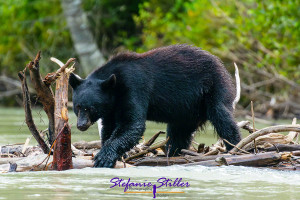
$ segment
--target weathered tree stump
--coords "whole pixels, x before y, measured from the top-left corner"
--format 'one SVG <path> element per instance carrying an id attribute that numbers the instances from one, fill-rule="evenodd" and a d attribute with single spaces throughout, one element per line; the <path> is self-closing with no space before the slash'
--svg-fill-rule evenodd
<path id="1" fill-rule="evenodd" d="M 55 133 L 56 141 L 54 149 L 53 161 L 53 165 L 54 169 L 59 170 L 65 170 L 73 168 L 72 163 L 71 137 L 71 131 L 70 127 L 68 123 L 68 111 L 67 107 L 68 99 L 68 86 L 69 74 L 74 70 L 73 66 L 68 69 L 68 65 L 76 59 L 69 59 L 67 63 L 63 65 L 55 60 L 51 60 L 59 64 L 61 68 L 54 75 L 50 76 L 56 78 L 55 102 L 55 109 L 54 113 L 55 119 Z M 50 80 L 48 77 L 46 80 Z"/>

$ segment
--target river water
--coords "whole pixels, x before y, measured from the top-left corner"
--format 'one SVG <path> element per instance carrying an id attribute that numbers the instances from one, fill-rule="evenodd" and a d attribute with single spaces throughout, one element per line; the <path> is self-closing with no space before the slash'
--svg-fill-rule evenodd
<path id="1" fill-rule="evenodd" d="M 151 187 L 140 190 L 141 188 L 132 188 L 131 192 L 138 191 L 148 191 L 151 193 L 124 193 L 124 187 L 117 187 L 109 188 L 115 184 L 110 182 L 115 177 L 124 179 L 127 183 L 129 177 L 131 182 L 150 182 L 159 186 L 157 182 L 159 178 L 165 178 L 174 180 L 181 177 L 183 183 L 189 182 L 190 187 L 168 187 L 164 186 L 156 189 L 156 199 L 247 199 L 251 200 L 258 199 L 300 199 L 300 172 L 278 171 L 267 169 L 262 169 L 230 166 L 228 167 L 208 167 L 196 166 L 190 167 L 174 166 L 168 167 L 142 167 L 122 169 L 94 169 L 88 168 L 80 170 L 72 170 L 61 172 L 41 172 L 9 173 L 0 175 L 0 199 L 103 199 L 151 199 L 154 197 Z M 160 192 L 184 192 L 182 193 L 158 193 Z"/>
<path id="2" fill-rule="evenodd" d="M 262 199 L 300 199 L 300 173 L 292 171 L 281 171 L 266 169 L 230 166 L 218 167 L 188 166 L 190 167 L 176 166 L 170 166 L 168 167 L 140 167 L 120 169 L 101 169 L 89 168 L 78 170 L 70 170 L 62 172 L 46 171 L 38 172 L 6 173 L 0 174 L 0 199 L 93 199 L 154 199 L 175 199 L 247 199 L 251 200 Z M 8 109 L 0 108 L 0 145 L 24 142 L 29 135 L 28 130 L 24 123 L 24 112 L 20 109 Z M 98 139 L 97 127 L 93 126 L 89 133 L 81 133 L 72 128 L 72 141 L 85 140 L 93 140 Z M 147 131 L 145 137 L 147 139 L 157 131 L 165 129 L 165 125 L 158 125 L 147 122 Z M 207 133 L 196 137 L 207 144 L 213 143 L 217 139 L 211 132 L 211 127 L 208 127 Z M 40 128 L 45 128 L 47 121 L 42 113 L 40 117 L 39 110 L 35 110 L 34 115 L 40 119 L 35 122 Z M 129 183 L 150 183 L 155 186 L 146 187 L 133 187 L 124 192 L 125 187 L 129 180 Z M 123 179 L 120 185 L 114 186 L 117 179 Z M 75 116 L 71 114 L 71 124 L 76 122 Z M 169 180 L 170 185 L 162 185 L 163 180 Z M 186 186 L 180 187 L 181 183 Z M 156 192 L 152 193 L 154 187 Z M 32 145 L 36 142 L 32 141 Z"/>

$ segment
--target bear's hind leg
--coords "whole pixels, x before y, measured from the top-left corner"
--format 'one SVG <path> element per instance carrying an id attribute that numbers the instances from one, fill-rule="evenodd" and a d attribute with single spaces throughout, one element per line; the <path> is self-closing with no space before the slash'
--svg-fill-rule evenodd
<path id="1" fill-rule="evenodd" d="M 231 108 L 227 108 L 223 103 L 219 103 L 209 106 L 207 109 L 207 114 L 208 120 L 212 123 L 216 130 L 219 136 L 223 139 L 225 139 L 231 143 L 235 145 L 236 144 L 241 140 L 241 136 L 238 128 L 234 120 Z M 225 146 L 228 151 L 232 149 L 233 147 L 225 142 Z"/>
<path id="2" fill-rule="evenodd" d="M 182 149 L 188 149 L 190 145 L 192 138 L 192 134 L 196 131 L 197 127 L 197 125 L 193 124 L 194 125 L 187 124 L 183 124 L 169 123 L 167 127 L 167 138 L 169 137 L 168 143 L 166 145 L 166 149 L 168 153 L 168 156 L 172 157 L 173 156 L 177 156 L 182 153 L 181 152 Z"/>

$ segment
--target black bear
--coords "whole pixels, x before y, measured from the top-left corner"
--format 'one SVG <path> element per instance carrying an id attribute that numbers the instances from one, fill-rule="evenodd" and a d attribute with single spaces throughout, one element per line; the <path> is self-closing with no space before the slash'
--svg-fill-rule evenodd
<path id="1" fill-rule="evenodd" d="M 166 146 L 170 156 L 176 156 L 184 149 L 189 147 L 193 133 L 208 120 L 212 123 L 218 135 L 233 144 L 237 144 L 241 139 L 239 131 L 233 117 L 233 101 L 235 97 L 235 90 L 230 75 L 220 60 L 206 51 L 196 47 L 185 45 L 174 45 L 152 50 L 142 54 L 134 53 L 122 53 L 115 56 L 104 65 L 90 74 L 85 80 L 74 74 L 71 74 L 69 82 L 73 89 L 73 99 L 74 111 L 78 118 L 77 126 L 79 130 L 84 131 L 101 117 L 103 125 L 102 132 L 102 148 L 95 157 L 95 167 L 113 167 L 119 158 L 138 143 L 144 133 L 146 120 L 167 123 L 167 136 L 169 140 Z M 228 151 L 233 147 L 226 145 Z"/>

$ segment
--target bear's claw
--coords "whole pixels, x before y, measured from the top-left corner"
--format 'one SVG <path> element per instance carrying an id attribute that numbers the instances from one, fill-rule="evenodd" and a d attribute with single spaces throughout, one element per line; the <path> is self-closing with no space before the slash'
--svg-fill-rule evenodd
<path id="1" fill-rule="evenodd" d="M 107 154 L 106 152 L 105 154 L 105 150 L 104 148 L 99 151 L 101 152 L 98 152 L 94 159 L 94 167 L 97 168 L 113 168 L 116 163 L 118 156 L 111 153 Z"/>

